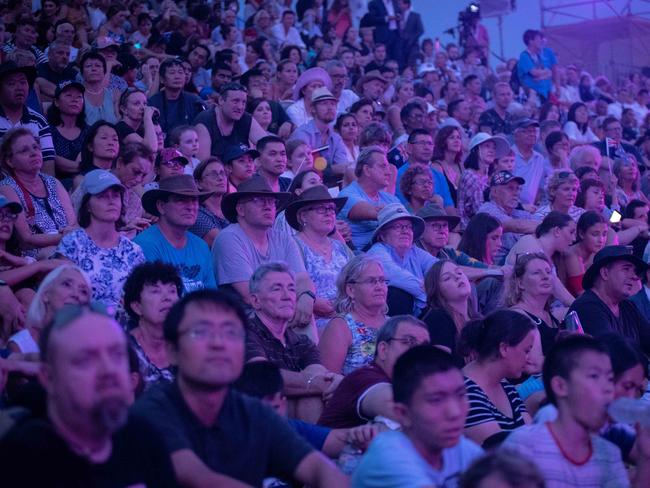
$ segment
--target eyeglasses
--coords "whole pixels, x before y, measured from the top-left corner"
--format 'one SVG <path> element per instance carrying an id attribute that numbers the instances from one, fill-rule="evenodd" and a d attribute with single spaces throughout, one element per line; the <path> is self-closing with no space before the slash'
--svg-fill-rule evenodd
<path id="1" fill-rule="evenodd" d="M 431 342 L 426 340 L 424 341 L 418 341 L 418 339 L 412 336 L 408 335 L 400 338 L 395 337 L 388 339 L 387 342 L 391 342 L 393 341 L 398 342 L 410 348 L 420 345 L 427 345 Z"/>
<path id="2" fill-rule="evenodd" d="M 412 231 L 413 227 L 411 223 L 405 223 L 403 224 L 396 224 L 386 227 L 388 228 L 385 229 L 390 230 L 407 231 Z"/>
<path id="3" fill-rule="evenodd" d="M 222 328 L 218 328 L 202 326 L 197 326 L 178 333 L 178 337 L 187 336 L 192 340 L 196 342 L 200 342 L 213 341 L 217 336 L 218 338 L 230 341 L 239 341 L 245 337 L 245 333 L 242 327 L 230 326 Z"/>
<path id="4" fill-rule="evenodd" d="M 161 164 L 162 165 L 169 168 L 180 168 L 185 166 L 185 164 L 184 164 L 177 159 L 171 159 L 173 160 L 166 161 L 162 161 Z"/>
<path id="5" fill-rule="evenodd" d="M 215 171 L 211 171 L 203 174 L 203 178 L 215 179 L 220 178 L 224 178 L 227 176 L 226 175 L 225 171 L 218 171 L 220 172 Z"/>
<path id="6" fill-rule="evenodd" d="M 18 215 L 18 214 L 13 213 L 8 211 L 3 211 L 5 212 L 0 212 L 0 222 L 12 222 L 16 220 Z"/>
<path id="7" fill-rule="evenodd" d="M 352 284 L 369 285 L 375 286 L 379 285 L 383 285 L 388 286 L 389 284 L 389 280 L 384 278 L 368 278 L 368 279 L 357 281 L 349 281 L 348 283 Z"/>
<path id="8" fill-rule="evenodd" d="M 311 211 L 313 211 L 320 215 L 333 214 L 337 213 L 336 212 L 336 207 L 334 206 L 311 206 L 304 210 Z"/>

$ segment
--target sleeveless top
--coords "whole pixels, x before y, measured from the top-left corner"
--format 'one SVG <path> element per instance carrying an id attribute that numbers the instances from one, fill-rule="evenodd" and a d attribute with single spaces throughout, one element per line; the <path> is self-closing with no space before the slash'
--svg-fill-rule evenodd
<path id="1" fill-rule="evenodd" d="M 338 240 L 330 239 L 332 246 L 332 254 L 331 259 L 328 263 L 324 256 L 312 250 L 305 242 L 298 238 L 295 238 L 302 255 L 306 270 L 315 286 L 317 297 L 332 301 L 336 298 L 337 294 L 336 281 L 338 274 L 347 263 L 350 257 L 346 246 Z M 330 318 L 321 317 L 316 319 L 316 324 L 320 331 L 329 321 Z"/>
<path id="2" fill-rule="evenodd" d="M 375 352 L 376 340 L 378 329 L 373 328 L 355 320 L 350 313 L 339 317 L 345 321 L 352 335 L 352 341 L 348 349 L 343 366 L 342 371 L 343 375 L 347 375 L 361 367 L 369 364 L 373 361 Z"/>
<path id="3" fill-rule="evenodd" d="M 54 148 L 57 155 L 70 160 L 75 161 L 80 152 L 81 152 L 82 146 L 88 130 L 87 126 L 82 128 L 78 137 L 72 140 L 65 138 L 56 127 L 52 126 L 52 136 Z"/>
<path id="4" fill-rule="evenodd" d="M 69 224 L 65 211 L 58 195 L 56 184 L 56 179 L 43 173 L 39 173 L 46 189 L 47 196 L 43 198 L 35 196 L 30 193 L 25 194 L 15 179 L 11 176 L 7 176 L 0 181 L 0 186 L 9 186 L 15 191 L 24 210 L 26 218 L 32 234 L 55 234 L 65 227 Z M 25 251 L 26 255 L 34 257 L 38 253 L 36 249 Z"/>
<path id="5" fill-rule="evenodd" d="M 148 357 L 144 350 L 132 334 L 128 334 L 129 341 L 138 358 L 140 372 L 146 389 L 161 381 L 166 382 L 174 382 L 175 374 L 172 366 L 164 368 L 157 367 Z"/>
<path id="6" fill-rule="evenodd" d="M 113 97 L 113 91 L 105 88 L 102 103 L 99 107 L 92 104 L 85 97 L 84 101 L 86 124 L 89 126 L 100 120 L 104 120 L 113 124 L 117 123 L 117 118 L 115 111 Z"/>
<path id="7" fill-rule="evenodd" d="M 249 145 L 249 138 L 252 121 L 252 117 L 248 113 L 244 113 L 239 121 L 234 122 L 231 134 L 227 136 L 222 135 L 217 123 L 215 110 L 205 110 L 198 115 L 194 121 L 194 125 L 199 124 L 203 124 L 209 132 L 211 140 L 211 155 L 223 158 L 226 148 L 231 145 Z"/>
<path id="8" fill-rule="evenodd" d="M 20 350 L 21 354 L 34 353 L 39 353 L 39 347 L 27 329 L 23 329 L 18 332 L 9 338 L 9 342 L 13 342 L 17 345 Z"/>

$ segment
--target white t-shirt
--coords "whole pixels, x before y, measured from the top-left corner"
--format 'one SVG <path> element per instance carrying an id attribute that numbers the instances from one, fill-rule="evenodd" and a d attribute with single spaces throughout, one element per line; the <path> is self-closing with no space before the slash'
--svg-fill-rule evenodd
<path id="1" fill-rule="evenodd" d="M 480 446 L 462 436 L 456 446 L 442 451 L 443 463 L 441 470 L 436 470 L 420 455 L 411 441 L 404 433 L 397 431 L 387 431 L 377 436 L 373 441 L 360 462 L 352 477 L 352 488 L 394 488 L 432 486 L 439 488 L 454 488 L 458 486 L 458 481 L 460 476 L 474 460 L 484 454 Z"/>
<path id="2" fill-rule="evenodd" d="M 500 448 L 505 450 L 509 449 L 515 451 L 534 462 L 540 470 L 546 482 L 546 488 L 572 488 L 578 486 L 582 488 L 626 488 L 630 486 L 629 478 L 623 464 L 620 449 L 613 444 L 597 435 L 591 435 L 593 450 L 592 456 L 585 464 L 577 465 L 565 458 L 552 436 L 547 423 L 529 425 L 516 430 L 509 435 Z"/>

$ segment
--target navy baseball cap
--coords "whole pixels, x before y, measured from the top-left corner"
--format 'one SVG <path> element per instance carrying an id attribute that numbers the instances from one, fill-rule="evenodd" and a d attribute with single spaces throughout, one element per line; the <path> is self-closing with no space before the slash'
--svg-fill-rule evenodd
<path id="1" fill-rule="evenodd" d="M 224 164 L 228 164 L 232 161 L 241 157 L 246 154 L 249 154 L 252 158 L 256 158 L 260 155 L 258 151 L 247 146 L 243 144 L 238 145 L 232 145 L 226 148 L 223 159 Z"/>

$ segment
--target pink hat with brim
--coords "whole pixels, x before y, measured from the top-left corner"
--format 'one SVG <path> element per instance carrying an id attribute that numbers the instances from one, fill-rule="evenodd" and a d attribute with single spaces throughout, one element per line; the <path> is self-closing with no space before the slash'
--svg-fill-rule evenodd
<path id="1" fill-rule="evenodd" d="M 323 68 L 317 67 L 307 69 L 307 70 L 301 74 L 296 83 L 293 90 L 293 98 L 296 102 L 301 96 L 301 90 L 310 83 L 317 81 L 322 81 L 327 89 L 332 91 L 332 82 L 328 73 Z"/>

